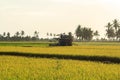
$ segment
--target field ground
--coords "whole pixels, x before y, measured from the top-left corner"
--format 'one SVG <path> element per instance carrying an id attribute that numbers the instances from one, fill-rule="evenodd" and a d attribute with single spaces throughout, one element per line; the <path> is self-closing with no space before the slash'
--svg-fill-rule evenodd
<path id="1" fill-rule="evenodd" d="M 66 46 L 68 47 L 63 46 L 57 47 L 59 46 L 53 47 L 49 47 L 49 42 L 43 42 L 45 43 L 39 42 L 35 42 L 37 43 L 31 42 L 0 42 L 0 80 L 37 80 L 35 79 L 40 80 L 120 80 L 120 43 L 118 42 L 79 42 L 81 43 L 75 42 L 73 46 Z M 107 61 L 107 65 L 106 63 Z"/>

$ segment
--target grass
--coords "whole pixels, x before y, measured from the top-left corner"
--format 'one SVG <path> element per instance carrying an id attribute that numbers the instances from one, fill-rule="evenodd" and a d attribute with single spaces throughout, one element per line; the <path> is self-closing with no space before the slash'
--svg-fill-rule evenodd
<path id="1" fill-rule="evenodd" d="M 44 42 L 45 43 L 39 42 L 35 42 L 37 43 L 31 42 L 0 42 L 0 80 L 46 80 L 120 80 L 120 43 L 116 42 L 92 42 L 88 42 L 74 43 L 74 45 L 72 46 L 63 46 L 49 47 L 49 41 L 48 43 Z M 102 63 L 101 64 L 102 59 L 104 63 L 104 61 L 110 61 L 110 64 Z M 116 61 L 118 62 L 116 65 Z"/>
<path id="2" fill-rule="evenodd" d="M 94 45 L 99 46 L 104 46 L 102 45 L 107 46 L 120 46 L 120 42 L 75 42 L 72 44 L 76 45 L 80 45 L 78 46 L 85 45 L 83 46 L 88 45 L 86 46 L 90 45 L 89 46 L 93 45 L 96 46 Z"/>
<path id="3" fill-rule="evenodd" d="M 50 43 L 55 43 L 53 42 L 46 42 L 36 41 L 38 42 L 34 41 L 36 42 L 28 41 L 29 42 L 25 41 L 21 42 L 22 41 L 16 42 L 10 41 L 12 42 L 0 42 L 0 46 L 32 46 L 30 47 L 38 46 L 42 46 L 40 47 L 45 46 L 49 46 Z M 93 46 L 91 45 L 98 46 L 120 46 L 120 42 L 73 42 L 73 45 L 82 46 Z"/>
<path id="4" fill-rule="evenodd" d="M 0 46 L 18 46 L 27 47 L 40 46 L 38 47 L 42 46 L 41 47 L 45 46 L 49 46 L 49 43 L 52 43 L 50 42 L 0 42 Z"/>

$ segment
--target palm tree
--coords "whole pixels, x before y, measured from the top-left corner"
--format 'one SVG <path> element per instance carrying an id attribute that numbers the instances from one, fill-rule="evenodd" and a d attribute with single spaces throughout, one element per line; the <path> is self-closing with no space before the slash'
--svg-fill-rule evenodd
<path id="1" fill-rule="evenodd" d="M 7 36 L 6 35 L 6 32 L 3 32 L 3 37 Z"/>
<path id="2" fill-rule="evenodd" d="M 115 28 L 116 32 L 120 26 L 120 25 L 117 19 L 114 19 L 113 23 L 113 27 Z"/>
<path id="3" fill-rule="evenodd" d="M 84 27 L 83 30 L 83 34 L 82 35 L 83 39 L 88 41 L 92 40 L 93 34 L 93 30 L 92 32 L 91 28 L 88 28 Z"/>
<path id="4" fill-rule="evenodd" d="M 81 35 L 82 35 L 81 26 L 82 25 L 78 25 L 77 30 L 76 28 L 75 33 L 76 37 L 80 39 Z"/>
<path id="5" fill-rule="evenodd" d="M 110 22 L 106 25 L 108 26 L 104 26 L 108 29 L 109 29 L 113 26 L 112 25 Z"/>
<path id="6" fill-rule="evenodd" d="M 53 35 L 55 39 L 56 34 L 53 34 Z"/>
<path id="7" fill-rule="evenodd" d="M 120 25 L 117 19 L 116 18 L 113 22 L 113 27 L 115 28 L 115 32 L 116 40 L 117 40 L 119 36 L 117 35 L 118 31 L 118 30 L 120 27 Z"/>
<path id="8" fill-rule="evenodd" d="M 99 35 L 100 36 L 98 31 L 96 30 L 94 33 L 94 37 L 95 35 L 97 40 Z"/>
<path id="9" fill-rule="evenodd" d="M 52 33 L 50 33 L 50 36 L 52 36 Z"/>
<path id="10" fill-rule="evenodd" d="M 108 29 L 106 29 L 106 34 L 109 39 L 112 38 L 116 37 L 115 36 L 115 33 L 111 23 L 110 22 L 106 25 L 108 26 L 104 26 Z"/>
<path id="11" fill-rule="evenodd" d="M 19 37 L 20 33 L 17 31 L 15 35 L 17 36 L 15 37 Z"/>
<path id="12" fill-rule="evenodd" d="M 10 33 L 8 31 L 7 35 L 8 39 L 10 37 Z"/>
<path id="13" fill-rule="evenodd" d="M 36 31 L 35 30 L 34 35 L 37 39 L 39 36 L 38 37 L 39 32 Z"/>
<path id="14" fill-rule="evenodd" d="M 116 34 L 117 37 L 120 41 L 120 30 L 119 28 Z"/>
<path id="15" fill-rule="evenodd" d="M 49 33 L 47 33 L 47 36 L 49 36 Z"/>
<path id="16" fill-rule="evenodd" d="M 49 33 L 47 32 L 46 36 L 47 34 L 47 38 L 49 38 Z"/>
<path id="17" fill-rule="evenodd" d="M 22 37 L 26 34 L 25 33 L 22 29 L 21 33 L 21 37 Z"/>
<path id="18" fill-rule="evenodd" d="M 8 40 L 9 42 L 10 38 L 10 33 L 8 31 L 7 34 L 6 40 Z"/>

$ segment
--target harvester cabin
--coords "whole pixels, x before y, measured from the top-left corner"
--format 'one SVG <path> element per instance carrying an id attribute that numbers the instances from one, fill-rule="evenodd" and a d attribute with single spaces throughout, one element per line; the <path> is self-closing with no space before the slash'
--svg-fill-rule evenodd
<path id="1" fill-rule="evenodd" d="M 57 43 L 61 46 L 72 46 L 72 43 L 73 39 L 72 35 L 68 34 L 70 35 L 61 34 L 59 39 L 59 43 Z"/>

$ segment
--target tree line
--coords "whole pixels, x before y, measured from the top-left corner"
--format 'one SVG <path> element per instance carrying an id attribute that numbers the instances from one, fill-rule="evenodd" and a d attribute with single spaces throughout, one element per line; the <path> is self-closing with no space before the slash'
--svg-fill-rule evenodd
<path id="1" fill-rule="evenodd" d="M 93 38 L 93 36 L 99 36 L 99 34 L 97 30 L 95 32 L 90 28 L 85 27 L 81 27 L 81 25 L 78 25 L 77 29 L 75 30 L 75 34 L 78 40 L 83 41 L 91 41 Z"/>
<path id="2" fill-rule="evenodd" d="M 108 22 L 109 23 L 105 26 L 106 28 L 106 35 L 109 40 L 116 40 L 116 41 L 120 40 L 120 22 L 116 19 L 114 19 L 112 23 Z"/>
<path id="3" fill-rule="evenodd" d="M 10 33 L 11 32 L 3 32 L 3 36 L 1 33 L 0 36 L 0 41 L 38 41 L 39 39 L 39 32 L 37 31 L 34 32 L 34 36 L 32 36 L 32 37 L 27 35 L 26 37 L 25 35 L 25 31 L 24 32 L 23 30 L 19 32 L 18 30 L 12 37 Z"/>
<path id="4" fill-rule="evenodd" d="M 45 38 L 41 38 L 40 40 L 39 36 L 39 32 L 38 31 L 34 31 L 34 36 L 28 36 L 30 35 L 25 36 L 25 31 L 24 32 L 23 30 L 19 32 L 18 30 L 12 37 L 10 33 L 11 32 L 5 32 L 2 34 L 0 34 L 0 41 L 33 41 L 46 40 L 50 40 L 57 41 L 54 39 L 59 37 L 57 36 L 61 37 L 59 36 L 61 35 L 63 34 L 59 34 L 46 33 L 47 38 L 43 39 Z M 96 37 L 96 40 L 98 40 L 98 38 L 100 35 L 98 31 L 96 31 L 98 30 L 94 31 L 90 28 L 86 27 L 83 27 L 80 25 L 79 24 L 75 31 L 75 36 L 77 37 L 73 39 L 76 41 L 76 40 L 79 41 L 89 41 L 93 40 L 93 37 Z M 102 41 L 105 40 L 111 41 L 109 40 L 116 41 L 120 41 L 120 24 L 118 20 L 116 19 L 114 19 L 112 23 L 108 22 L 108 23 L 105 27 L 106 32 L 105 37 L 106 35 L 108 39 L 103 38 L 101 39 Z M 62 33 L 64 34 L 66 33 Z"/>
<path id="5" fill-rule="evenodd" d="M 105 26 L 106 30 L 105 28 L 106 32 L 105 37 L 106 35 L 108 39 L 102 38 L 102 40 L 111 41 L 111 40 L 114 41 L 120 41 L 120 22 L 116 19 L 114 19 L 112 23 L 108 22 L 109 23 Z M 96 38 L 96 40 L 98 36 L 100 36 L 99 32 L 96 30 L 95 32 L 90 28 L 85 27 L 81 27 L 81 25 L 78 25 L 77 30 L 76 28 L 75 34 L 78 40 L 83 41 L 91 41 L 93 38 L 94 35 Z"/>

